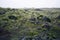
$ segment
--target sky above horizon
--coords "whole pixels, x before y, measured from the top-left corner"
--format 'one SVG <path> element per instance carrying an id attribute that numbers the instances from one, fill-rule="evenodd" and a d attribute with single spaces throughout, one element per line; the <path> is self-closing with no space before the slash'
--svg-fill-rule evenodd
<path id="1" fill-rule="evenodd" d="M 1 7 L 8 8 L 6 7 L 13 8 L 60 8 L 60 0 L 0 0 L 0 7 Z"/>

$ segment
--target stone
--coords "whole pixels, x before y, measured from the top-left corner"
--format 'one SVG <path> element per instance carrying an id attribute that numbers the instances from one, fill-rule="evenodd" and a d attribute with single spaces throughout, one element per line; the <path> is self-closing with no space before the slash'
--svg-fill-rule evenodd
<path id="1" fill-rule="evenodd" d="M 10 40 L 10 32 L 7 32 L 9 31 L 2 29 L 4 28 L 0 28 L 0 40 Z"/>
<path id="2" fill-rule="evenodd" d="M 41 37 L 36 37 L 33 39 L 38 40 L 42 40 Z"/>
<path id="3" fill-rule="evenodd" d="M 51 29 L 51 26 L 47 24 L 45 24 L 41 27 L 44 28 L 45 28 L 49 30 Z"/>
<path id="4" fill-rule="evenodd" d="M 17 20 L 17 17 L 13 16 L 8 16 L 8 18 L 13 20 Z"/>
<path id="5" fill-rule="evenodd" d="M 60 19 L 60 15 L 56 17 L 56 19 Z"/>
<path id="6" fill-rule="evenodd" d="M 0 15 L 6 14 L 5 13 L 5 11 L 4 10 L 0 10 Z"/>
<path id="7" fill-rule="evenodd" d="M 43 17 L 42 20 L 47 22 L 51 22 L 51 20 L 47 17 Z"/>

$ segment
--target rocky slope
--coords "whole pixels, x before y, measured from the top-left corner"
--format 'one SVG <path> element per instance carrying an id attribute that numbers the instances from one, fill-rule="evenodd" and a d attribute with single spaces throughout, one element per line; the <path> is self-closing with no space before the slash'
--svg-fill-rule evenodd
<path id="1" fill-rule="evenodd" d="M 30 9 L 18 9 L 4 8 L 0 8 L 0 40 L 60 40 L 60 9 L 55 8 L 57 9 L 47 9 L 49 10 L 45 9 L 32 9 L 34 8 Z M 51 10 L 52 10 L 52 11 L 51 12 Z"/>

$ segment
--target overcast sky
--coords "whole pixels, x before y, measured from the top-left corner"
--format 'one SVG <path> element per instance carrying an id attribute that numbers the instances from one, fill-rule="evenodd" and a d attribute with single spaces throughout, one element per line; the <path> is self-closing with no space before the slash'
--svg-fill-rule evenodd
<path id="1" fill-rule="evenodd" d="M 4 7 L 15 8 L 52 8 L 59 7 L 60 9 L 60 0 L 0 0 L 0 7 Z"/>

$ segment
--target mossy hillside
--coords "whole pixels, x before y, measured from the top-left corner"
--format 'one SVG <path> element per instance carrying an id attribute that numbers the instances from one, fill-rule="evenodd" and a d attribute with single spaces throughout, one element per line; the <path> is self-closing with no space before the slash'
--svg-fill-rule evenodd
<path id="1" fill-rule="evenodd" d="M 12 34 L 10 34 L 13 40 L 13 38 L 19 38 L 17 37 L 24 36 L 32 36 L 30 37 L 40 36 L 43 40 L 47 38 L 50 40 L 51 39 L 55 39 L 56 36 L 56 38 L 59 37 L 60 38 L 59 34 L 60 36 L 60 34 L 59 30 L 60 32 L 60 24 L 59 26 L 60 22 L 60 17 L 59 19 L 60 14 L 60 10 L 56 11 L 56 9 L 53 11 L 44 10 L 42 9 L 41 11 L 37 11 L 34 9 L 30 9 L 28 10 L 27 8 L 27 12 L 25 9 L 16 9 L 4 8 L 0 8 L 0 28 L 4 28 L 2 29 L 7 30 Z M 19 39 L 15 39 L 17 40 Z M 1 10 L 2 10 L 2 11 L 1 12 Z M 4 13 L 4 11 L 5 11 L 5 12 Z M 49 37 L 46 37 L 47 36 Z M 53 36 L 54 36 L 54 37 L 53 38 Z"/>

